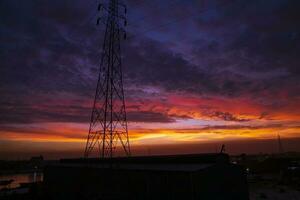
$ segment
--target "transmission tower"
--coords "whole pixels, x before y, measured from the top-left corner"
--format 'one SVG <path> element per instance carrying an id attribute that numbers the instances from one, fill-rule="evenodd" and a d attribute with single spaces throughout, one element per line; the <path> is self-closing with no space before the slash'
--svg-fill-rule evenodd
<path id="1" fill-rule="evenodd" d="M 109 0 L 108 4 L 99 4 L 98 11 L 103 15 L 97 19 L 97 26 L 102 22 L 105 26 L 105 32 L 101 58 L 100 69 L 91 118 L 84 156 L 89 157 L 94 149 L 98 149 L 99 157 L 114 157 L 117 148 L 122 148 L 126 156 L 130 156 L 130 148 L 128 134 L 124 96 L 123 85 L 120 44 L 122 34 L 126 40 L 126 33 L 123 27 L 127 25 L 126 16 L 126 5 L 116 0 Z M 124 10 L 124 15 L 119 13 L 119 9 Z"/>

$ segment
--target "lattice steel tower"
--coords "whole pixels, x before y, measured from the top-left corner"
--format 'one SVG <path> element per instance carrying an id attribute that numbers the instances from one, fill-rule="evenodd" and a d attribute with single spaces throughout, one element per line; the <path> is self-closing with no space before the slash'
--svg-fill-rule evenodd
<path id="1" fill-rule="evenodd" d="M 124 96 L 122 74 L 121 56 L 120 47 L 121 35 L 124 35 L 124 39 L 126 39 L 126 34 L 123 28 L 127 23 L 125 15 L 126 13 L 126 6 L 117 0 L 109 0 L 108 6 L 100 3 L 97 10 L 103 14 L 103 16 L 97 19 L 98 26 L 101 23 L 105 24 L 105 32 L 101 58 L 100 69 L 97 86 L 93 107 L 87 141 L 84 156 L 86 157 L 90 156 L 93 150 L 98 149 L 100 157 L 114 157 L 117 148 L 122 148 L 126 156 L 130 156 L 130 148 L 128 134 Z M 124 15 L 119 13 L 119 9 L 124 10 Z"/>

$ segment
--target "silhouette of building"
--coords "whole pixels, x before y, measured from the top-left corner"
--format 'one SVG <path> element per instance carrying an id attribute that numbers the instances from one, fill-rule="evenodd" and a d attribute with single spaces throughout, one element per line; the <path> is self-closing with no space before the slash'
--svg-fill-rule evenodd
<path id="1" fill-rule="evenodd" d="M 153 200 L 164 200 L 168 199 L 172 200 L 207 199 L 242 199 L 248 200 L 248 191 L 246 175 L 242 167 L 230 163 L 229 158 L 227 154 L 198 154 L 196 155 L 156 156 L 103 159 L 67 159 L 61 160 L 59 164 L 47 166 L 44 172 L 44 183 L 46 195 L 51 199 L 100 199 L 104 200 L 108 199 Z"/>

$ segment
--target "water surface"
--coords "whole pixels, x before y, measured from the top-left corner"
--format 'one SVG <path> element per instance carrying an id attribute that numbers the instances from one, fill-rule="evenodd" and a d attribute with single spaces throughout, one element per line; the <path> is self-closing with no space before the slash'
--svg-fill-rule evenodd
<path id="1" fill-rule="evenodd" d="M 33 173 L 28 173 L 20 174 L 4 175 L 0 175 L 0 181 L 4 180 L 8 180 L 13 179 L 14 181 L 7 187 L 11 188 L 15 188 L 20 186 L 20 183 L 25 183 L 38 182 L 43 181 L 43 173 L 37 172 Z M 0 186 L 0 189 L 4 188 L 6 186 Z"/>

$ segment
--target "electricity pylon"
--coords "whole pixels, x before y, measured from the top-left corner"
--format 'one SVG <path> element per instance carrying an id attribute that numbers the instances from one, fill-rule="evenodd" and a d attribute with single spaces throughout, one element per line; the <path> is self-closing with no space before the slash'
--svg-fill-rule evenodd
<path id="1" fill-rule="evenodd" d="M 97 25 L 101 23 L 105 24 L 105 32 L 101 58 L 100 69 L 91 118 L 89 130 L 84 156 L 89 157 L 94 149 L 98 149 L 99 155 L 101 158 L 115 156 L 116 148 L 122 148 L 126 156 L 130 156 L 130 148 L 128 134 L 125 105 L 123 85 L 120 44 L 121 40 L 121 34 L 124 35 L 124 39 L 126 39 L 126 33 L 123 28 L 127 23 L 125 13 L 126 15 L 126 6 L 117 0 L 109 0 L 109 5 L 99 4 L 98 11 L 106 15 L 97 19 Z M 124 15 L 119 14 L 119 9 L 124 9 Z"/>

